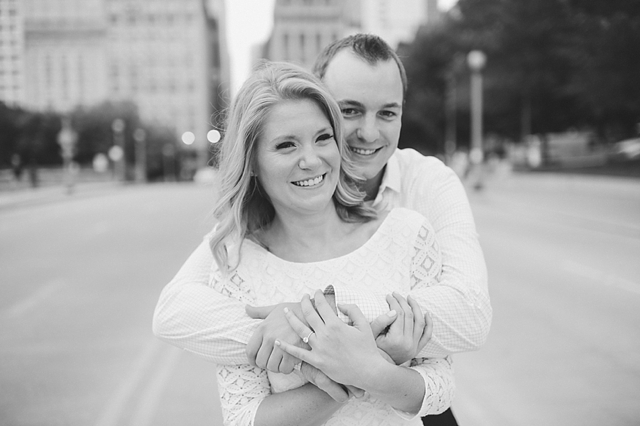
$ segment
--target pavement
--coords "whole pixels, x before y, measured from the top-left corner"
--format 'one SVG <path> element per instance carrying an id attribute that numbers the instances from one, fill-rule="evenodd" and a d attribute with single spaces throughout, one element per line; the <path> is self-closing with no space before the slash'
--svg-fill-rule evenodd
<path id="1" fill-rule="evenodd" d="M 31 187 L 24 187 L 0 190 L 0 210 L 46 203 L 51 202 L 55 202 L 102 194 L 106 191 L 116 190 L 124 185 L 114 181 L 105 181 L 103 182 L 85 182 L 76 184 L 70 189 L 62 185 L 45 185 L 33 188 Z"/>
<path id="2" fill-rule="evenodd" d="M 528 172 L 512 171 L 510 167 L 495 168 L 484 174 L 483 181 L 483 191 L 488 190 L 492 187 L 509 186 L 513 185 L 558 186 L 575 189 L 597 186 L 604 188 L 612 186 L 623 187 L 635 194 L 640 188 L 640 176 L 593 175 L 577 173 L 573 174 L 565 172 L 546 172 L 542 171 Z M 126 187 L 139 184 L 131 183 L 124 183 L 112 180 L 78 182 L 70 189 L 58 182 L 45 182 L 40 186 L 33 188 L 24 184 L 17 187 L 8 184 L 0 186 L 0 210 L 17 207 L 53 202 L 62 201 L 103 194 L 107 191 L 113 191 Z M 463 181 L 468 192 L 475 192 L 475 179 L 471 177 Z M 206 182 L 195 182 L 199 184 L 210 184 Z"/>

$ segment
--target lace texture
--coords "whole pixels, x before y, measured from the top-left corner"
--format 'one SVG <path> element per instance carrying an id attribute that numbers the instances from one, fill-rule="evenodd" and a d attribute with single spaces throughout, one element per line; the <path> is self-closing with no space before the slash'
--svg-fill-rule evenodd
<path id="1" fill-rule="evenodd" d="M 303 294 L 332 285 L 344 286 L 365 292 L 388 293 L 395 291 L 405 295 L 415 286 L 434 285 L 440 277 L 442 268 L 441 253 L 436 241 L 434 229 L 419 213 L 405 209 L 393 209 L 372 237 L 364 245 L 347 255 L 321 262 L 299 263 L 284 261 L 248 240 L 242 244 L 242 263 L 230 279 L 222 280 L 214 270 L 209 284 L 222 294 L 227 294 L 245 303 L 264 305 L 300 300 Z M 419 372 L 425 381 L 426 392 L 419 415 L 398 412 L 388 405 L 367 395 L 360 399 L 352 399 L 344 405 L 327 421 L 326 425 L 421 425 L 420 415 L 440 413 L 450 406 L 454 391 L 453 369 L 450 358 L 420 358 L 412 361 L 410 368 Z M 259 403 L 270 394 L 297 388 L 305 383 L 304 379 L 296 374 L 287 375 L 269 372 L 249 365 L 229 366 L 217 366 L 219 391 L 225 425 L 252 425 Z M 370 322 L 375 315 L 364 306 L 359 306 Z"/>

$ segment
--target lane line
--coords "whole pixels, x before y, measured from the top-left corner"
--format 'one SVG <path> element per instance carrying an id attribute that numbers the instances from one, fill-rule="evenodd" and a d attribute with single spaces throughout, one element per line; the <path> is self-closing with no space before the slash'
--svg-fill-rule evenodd
<path id="1" fill-rule="evenodd" d="M 596 268 L 571 261 L 563 261 L 561 267 L 564 271 L 590 280 L 603 285 L 623 290 L 640 296 L 640 284 L 626 279 L 612 273 L 607 273 Z"/>
<path id="2" fill-rule="evenodd" d="M 161 342 L 155 338 L 150 340 L 144 350 L 137 359 L 133 366 L 125 377 L 125 379 L 113 395 L 98 417 L 95 426 L 121 426 L 119 421 L 129 401 L 131 401 L 137 388 L 148 370 L 152 366 L 152 361 L 161 347 Z"/>
<path id="3" fill-rule="evenodd" d="M 173 372 L 178 361 L 183 351 L 172 347 L 168 347 L 163 356 L 158 368 L 152 372 L 153 378 L 141 392 L 142 397 L 139 401 L 129 424 L 132 426 L 147 426 L 152 425 L 157 414 L 160 401 L 167 382 Z"/>
<path id="4" fill-rule="evenodd" d="M 8 319 L 14 319 L 30 312 L 56 292 L 60 291 L 64 284 L 64 280 L 56 279 L 58 280 L 50 281 L 41 287 L 33 294 L 9 307 L 3 314 Z"/>

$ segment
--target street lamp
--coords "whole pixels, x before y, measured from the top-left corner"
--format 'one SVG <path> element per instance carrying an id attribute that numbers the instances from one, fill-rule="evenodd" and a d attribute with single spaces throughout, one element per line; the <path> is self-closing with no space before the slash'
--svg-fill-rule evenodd
<path id="1" fill-rule="evenodd" d="M 119 117 L 113 120 L 111 127 L 113 132 L 114 145 L 109 151 L 109 156 L 114 162 L 114 173 L 117 179 L 119 179 L 124 182 L 126 177 L 124 146 L 125 142 L 124 137 L 125 121 Z"/>
<path id="2" fill-rule="evenodd" d="M 184 144 L 189 146 L 190 145 L 194 143 L 196 138 L 194 133 L 190 131 L 186 131 L 181 135 L 181 139 Z"/>
<path id="3" fill-rule="evenodd" d="M 467 62 L 471 72 L 471 133 L 472 137 L 471 144 L 471 161 L 476 164 L 482 162 L 482 116 L 483 112 L 482 87 L 482 71 L 486 63 L 486 56 L 482 51 L 474 50 L 467 55 Z"/>
<path id="4" fill-rule="evenodd" d="M 480 165 L 483 159 L 482 140 L 482 117 L 483 113 L 482 84 L 482 71 L 486 64 L 486 56 L 481 50 L 473 50 L 467 54 L 467 63 L 471 71 L 471 145 L 470 158 L 472 167 L 479 176 L 480 174 Z M 476 189 L 480 189 L 483 185 L 479 177 L 476 185 Z"/>
<path id="5" fill-rule="evenodd" d="M 133 133 L 133 137 L 135 141 L 135 176 L 136 182 L 140 183 L 146 181 L 146 134 L 145 130 L 141 128 L 137 128 Z"/>
<path id="6" fill-rule="evenodd" d="M 220 141 L 221 137 L 221 135 L 219 131 L 215 129 L 211 129 L 207 134 L 207 139 L 210 143 L 214 144 Z"/>

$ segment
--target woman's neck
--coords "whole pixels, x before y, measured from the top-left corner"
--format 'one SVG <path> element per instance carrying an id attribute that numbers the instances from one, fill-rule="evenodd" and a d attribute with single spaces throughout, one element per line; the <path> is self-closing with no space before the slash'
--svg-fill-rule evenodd
<path id="1" fill-rule="evenodd" d="M 258 242 L 277 257 L 288 261 L 301 263 L 316 262 L 332 259 L 351 253 L 367 242 L 376 231 L 386 216 L 386 211 L 379 215 L 376 219 L 365 222 L 344 222 L 334 209 L 330 213 L 302 217 L 297 214 L 292 217 L 276 213 L 276 217 L 269 227 L 254 235 Z"/>
<path id="2" fill-rule="evenodd" d="M 344 222 L 338 215 L 333 207 L 324 212 L 307 215 L 281 213 L 277 213 L 273 221 L 268 228 L 256 234 L 256 238 L 271 252 L 282 259 L 298 262 L 309 262 L 325 260 L 339 256 L 341 251 L 341 243 L 357 224 Z"/>

